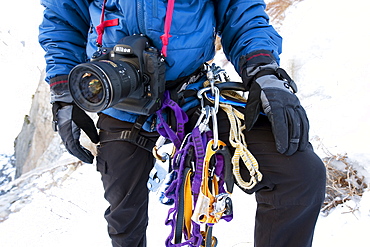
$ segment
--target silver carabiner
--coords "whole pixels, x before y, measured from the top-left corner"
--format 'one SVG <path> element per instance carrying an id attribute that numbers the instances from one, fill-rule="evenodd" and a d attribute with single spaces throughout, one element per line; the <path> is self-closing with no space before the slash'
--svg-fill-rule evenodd
<path id="1" fill-rule="evenodd" d="M 200 99 L 201 105 L 202 110 L 204 107 L 204 99 L 203 94 L 207 91 L 211 90 L 211 88 L 209 87 L 204 87 L 206 88 L 199 89 L 197 93 L 197 97 Z"/>
<path id="2" fill-rule="evenodd" d="M 211 111 L 210 106 L 207 105 L 201 109 L 201 114 L 198 119 L 196 124 L 195 127 L 199 126 L 199 129 L 202 134 L 205 130 L 207 130 L 210 117 L 211 117 Z"/>
<path id="3" fill-rule="evenodd" d="M 214 142 L 212 146 L 213 149 L 216 150 L 218 149 L 218 127 L 217 118 L 217 114 L 214 107 L 211 107 L 211 112 L 213 127 L 212 132 L 213 130 L 213 136 Z"/>
<path id="4" fill-rule="evenodd" d="M 215 64 L 210 65 L 212 66 L 208 66 L 207 77 L 208 80 L 210 84 L 210 87 L 212 95 L 214 96 L 215 90 L 215 76 L 216 78 L 215 69 Z"/>
<path id="5" fill-rule="evenodd" d="M 214 87 L 214 106 L 216 115 L 218 113 L 220 98 L 220 91 L 218 87 Z"/>
<path id="6" fill-rule="evenodd" d="M 215 202 L 213 203 L 213 207 L 214 209 L 211 215 L 220 214 L 218 213 L 223 213 L 224 215 L 228 215 L 232 213 L 232 204 L 231 200 L 230 195 L 226 193 L 222 193 L 215 196 Z"/>

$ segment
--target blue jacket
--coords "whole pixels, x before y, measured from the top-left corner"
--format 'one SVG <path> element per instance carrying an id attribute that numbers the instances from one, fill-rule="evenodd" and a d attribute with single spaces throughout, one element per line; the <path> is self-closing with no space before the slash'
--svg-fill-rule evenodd
<path id="1" fill-rule="evenodd" d="M 166 79 L 171 80 L 191 74 L 203 63 L 213 58 L 214 54 L 214 42 L 216 35 L 220 35 L 225 54 L 239 72 L 238 62 L 240 57 L 253 51 L 262 49 L 271 51 L 278 61 L 281 50 L 281 38 L 269 23 L 269 19 L 264 10 L 265 6 L 264 0 L 176 0 L 170 32 L 171 36 L 168 47 L 168 55 L 166 59 Z M 103 0 L 41 0 L 41 4 L 45 6 L 43 21 L 40 27 L 39 42 L 46 52 L 46 81 L 49 82 L 51 78 L 62 75 L 67 75 L 74 66 L 80 63 L 87 62 L 96 50 L 96 43 L 97 35 L 95 27 L 100 24 L 101 8 Z M 167 0 L 133 0 L 127 1 L 107 0 L 105 12 L 105 20 L 119 18 L 118 26 L 107 27 L 103 36 L 103 47 L 113 47 L 122 37 L 135 34 L 144 34 L 149 37 L 155 46 L 160 49 L 162 45 L 160 37 L 164 32 L 164 19 L 166 15 Z M 109 108 L 105 113 L 122 120 L 132 122 L 136 120 L 136 115 Z"/>

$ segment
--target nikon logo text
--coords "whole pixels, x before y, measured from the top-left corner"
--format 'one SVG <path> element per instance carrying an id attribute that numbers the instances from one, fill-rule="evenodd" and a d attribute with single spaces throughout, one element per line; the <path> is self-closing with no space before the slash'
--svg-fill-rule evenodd
<path id="1" fill-rule="evenodd" d="M 115 51 L 121 53 L 131 53 L 131 49 L 126 47 L 117 46 L 116 48 L 115 46 Z"/>

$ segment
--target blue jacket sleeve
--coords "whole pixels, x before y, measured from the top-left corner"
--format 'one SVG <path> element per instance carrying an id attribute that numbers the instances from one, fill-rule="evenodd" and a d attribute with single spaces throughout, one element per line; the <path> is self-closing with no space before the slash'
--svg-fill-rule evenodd
<path id="1" fill-rule="evenodd" d="M 75 1 L 67 0 L 62 1 L 58 0 L 41 0 L 41 3 L 45 8 L 42 22 L 39 28 L 39 42 L 45 51 L 46 67 L 46 80 L 48 83 L 52 77 L 69 74 L 69 71 L 76 65 L 82 62 L 86 62 L 86 41 L 89 28 L 90 19 L 88 9 L 88 0 Z"/>
<path id="2" fill-rule="evenodd" d="M 215 0 L 217 23 L 217 30 L 221 37 L 223 47 L 226 57 L 231 61 L 238 72 L 240 73 L 239 62 L 240 57 L 257 50 L 269 50 L 275 57 L 279 64 L 279 54 L 281 53 L 282 39 L 273 27 L 269 23 L 269 18 L 265 11 L 266 6 L 263 0 Z"/>

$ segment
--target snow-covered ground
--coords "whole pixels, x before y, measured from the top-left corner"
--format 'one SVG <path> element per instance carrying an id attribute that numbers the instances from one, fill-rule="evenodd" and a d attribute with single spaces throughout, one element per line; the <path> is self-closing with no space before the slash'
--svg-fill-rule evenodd
<path id="1" fill-rule="evenodd" d="M 367 98 L 370 87 L 370 80 L 367 74 L 370 70 L 369 55 L 370 33 L 366 31 L 368 27 L 367 8 L 368 4 L 367 0 L 358 0 L 355 5 L 343 0 L 304 0 L 289 9 L 280 31 L 284 39 L 284 47 L 281 59 L 281 66 L 289 70 L 299 87 L 299 96 L 310 118 L 311 130 L 311 140 L 322 159 L 331 154 L 347 154 L 352 165 L 364 176 L 366 182 L 370 183 L 370 154 L 366 140 L 370 140 L 370 119 L 369 114 L 370 104 Z M 103 198 L 103 191 L 99 176 L 94 165 L 80 165 L 72 158 L 67 155 L 60 162 L 51 167 L 36 170 L 0 189 L 22 199 L 15 202 L 9 197 L 0 197 L 0 218 L 8 203 L 14 213 L 10 214 L 8 219 L 0 223 L 0 245 L 7 247 L 30 246 L 110 246 L 103 214 L 107 205 Z M 2 137 L 0 153 L 12 154 L 13 141 L 22 126 L 23 118 L 28 112 L 32 95 L 37 86 L 39 71 L 42 66 L 42 53 L 37 46 L 37 26 L 41 17 L 38 2 L 23 0 L 20 12 L 21 24 L 9 21 L 12 20 L 10 1 L 5 2 L 0 17 L 0 49 L 0 66 L 3 76 L 1 104 L 3 108 L 0 130 Z M 332 210 L 328 216 L 321 215 L 317 223 L 313 247 L 350 246 L 366 246 L 368 239 L 367 232 L 370 225 L 370 192 L 366 191 L 361 199 L 351 200 Z M 236 190 L 232 196 L 234 205 L 234 220 L 228 223 L 221 222 L 215 226 L 214 231 L 221 247 L 253 247 L 253 230 L 255 205 L 254 198 Z M 169 228 L 163 224 L 168 207 L 157 203 L 156 195 L 152 193 L 150 207 L 150 221 L 147 233 L 150 247 L 164 246 L 163 242 L 169 233 Z M 67 166 L 70 162 L 76 166 Z"/>

